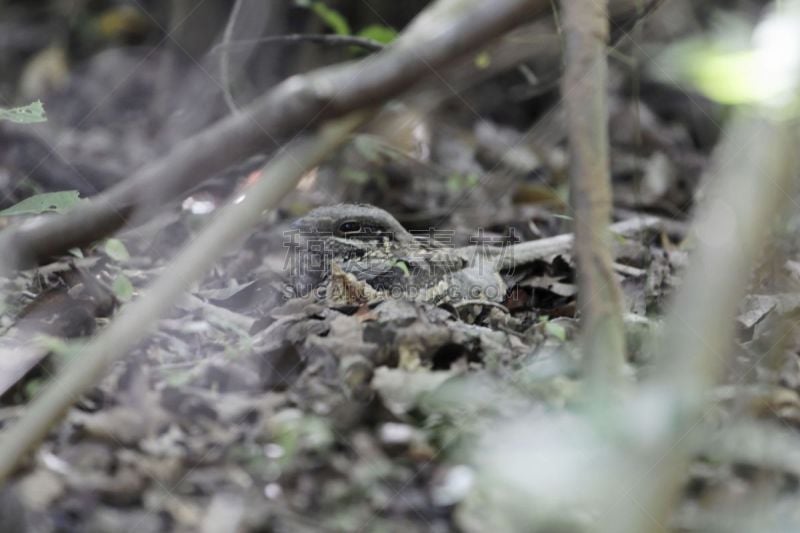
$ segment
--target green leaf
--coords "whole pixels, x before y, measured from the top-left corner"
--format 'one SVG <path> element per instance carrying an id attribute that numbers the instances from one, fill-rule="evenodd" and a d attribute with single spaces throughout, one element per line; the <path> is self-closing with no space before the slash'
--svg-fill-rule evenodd
<path id="1" fill-rule="evenodd" d="M 483 51 L 476 56 L 474 60 L 475 66 L 479 69 L 483 70 L 487 68 L 491 65 L 491 55 L 487 52 Z"/>
<path id="2" fill-rule="evenodd" d="M 40 334 L 36 336 L 35 341 L 37 345 L 48 350 L 49 351 L 62 354 L 68 352 L 68 342 L 61 338 L 44 334 Z"/>
<path id="3" fill-rule="evenodd" d="M 459 192 L 463 190 L 465 185 L 463 177 L 459 174 L 452 174 L 447 177 L 446 182 L 446 186 L 449 191 L 454 193 Z"/>
<path id="4" fill-rule="evenodd" d="M 659 68 L 655 75 L 674 85 L 684 85 L 689 82 L 708 97 L 726 105 L 756 105 L 791 113 L 797 113 L 798 82 L 800 71 L 800 33 L 796 31 L 798 13 L 797 9 L 786 6 L 786 9 L 775 9 L 753 29 L 747 21 L 734 17 L 723 17 L 716 23 L 717 30 L 705 37 L 687 39 L 667 47 L 658 58 Z"/>
<path id="5" fill-rule="evenodd" d="M 295 409 L 289 408 L 276 413 L 270 424 L 274 443 L 280 445 L 285 454 L 277 460 L 282 464 L 288 464 L 296 454 L 305 450 L 323 452 L 331 447 L 335 440 L 330 423 L 325 418 L 304 414 Z"/>
<path id="6" fill-rule="evenodd" d="M 362 170 L 349 168 L 345 168 L 342 172 L 342 177 L 349 182 L 358 185 L 364 185 L 368 183 L 370 179 L 370 175 L 366 171 Z"/>
<path id="7" fill-rule="evenodd" d="M 115 295 L 119 300 L 124 302 L 129 301 L 132 297 L 134 292 L 134 288 L 128 277 L 120 273 L 115 279 L 112 286 L 113 291 Z"/>
<path id="8" fill-rule="evenodd" d="M 0 211 L 0 216 L 7 216 L 29 214 L 41 214 L 47 212 L 52 212 L 61 213 L 76 205 L 81 201 L 78 191 L 67 191 L 44 193 L 32 196 L 4 210 Z"/>
<path id="9" fill-rule="evenodd" d="M 774 81 L 774 76 L 763 76 L 760 67 L 763 60 L 754 50 L 724 50 L 712 43 L 701 43 L 695 40 L 680 47 L 676 45 L 670 50 L 675 56 L 668 56 L 670 68 L 677 71 L 677 77 L 689 81 L 708 97 L 721 103 L 731 105 L 751 103 L 772 97 L 777 91 Z"/>
<path id="10" fill-rule="evenodd" d="M 345 18 L 337 11 L 320 2 L 315 2 L 311 7 L 312 11 L 318 16 L 338 35 L 351 35 L 351 30 L 349 25 Z"/>
<path id="11" fill-rule="evenodd" d="M 130 255 L 125 246 L 119 239 L 111 238 L 106 241 L 104 248 L 105 253 L 112 259 L 119 262 L 129 261 Z"/>
<path id="12" fill-rule="evenodd" d="M 353 145 L 358 152 L 358 154 L 369 162 L 378 163 L 382 161 L 382 157 L 386 152 L 384 144 L 375 136 L 367 134 L 359 134 L 353 138 Z"/>
<path id="13" fill-rule="evenodd" d="M 358 36 L 376 41 L 383 44 L 388 44 L 397 38 L 397 33 L 393 28 L 383 25 L 374 24 L 365 27 L 358 32 Z"/>
<path id="14" fill-rule="evenodd" d="M 25 106 L 9 109 L 0 108 L 0 120 L 8 120 L 17 123 L 39 123 L 48 121 L 45 115 L 44 105 L 38 100 Z"/>
<path id="15" fill-rule="evenodd" d="M 68 340 L 44 334 L 38 334 L 34 341 L 37 345 L 51 352 L 61 359 L 62 363 L 68 362 L 78 357 L 85 346 L 86 343 L 77 339 Z"/>
<path id="16" fill-rule="evenodd" d="M 544 327 L 546 334 L 559 340 L 562 342 L 566 342 L 566 329 L 560 324 L 549 321 L 544 324 Z"/>
<path id="17" fill-rule="evenodd" d="M 402 260 L 398 259 L 398 260 L 394 261 L 393 266 L 396 267 L 402 271 L 405 277 L 411 276 L 410 275 L 410 271 L 406 262 Z"/>
<path id="18" fill-rule="evenodd" d="M 23 388 L 25 397 L 30 399 L 36 397 L 42 389 L 45 383 L 45 379 L 39 378 L 37 379 L 32 379 L 25 383 Z"/>

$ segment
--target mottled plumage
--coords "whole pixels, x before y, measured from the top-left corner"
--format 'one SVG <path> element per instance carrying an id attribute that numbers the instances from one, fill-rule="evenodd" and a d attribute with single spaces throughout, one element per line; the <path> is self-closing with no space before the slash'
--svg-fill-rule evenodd
<path id="1" fill-rule="evenodd" d="M 384 210 L 368 205 L 343 204 L 315 209 L 292 225 L 296 244 L 297 261 L 294 275 L 296 292 L 301 293 L 320 289 L 329 299 L 334 292 L 340 301 L 370 300 L 376 297 L 393 297 L 436 303 L 454 302 L 477 299 L 502 300 L 506 288 L 499 275 L 488 265 L 470 266 L 457 250 L 415 239 L 397 220 Z"/>

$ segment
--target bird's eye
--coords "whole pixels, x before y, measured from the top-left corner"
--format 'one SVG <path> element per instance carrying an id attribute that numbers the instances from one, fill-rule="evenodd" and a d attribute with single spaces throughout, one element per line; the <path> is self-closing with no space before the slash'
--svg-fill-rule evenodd
<path id="1" fill-rule="evenodd" d="M 356 233 L 361 231 L 361 224 L 356 221 L 345 221 L 339 225 L 338 231 L 342 234 L 347 234 Z"/>

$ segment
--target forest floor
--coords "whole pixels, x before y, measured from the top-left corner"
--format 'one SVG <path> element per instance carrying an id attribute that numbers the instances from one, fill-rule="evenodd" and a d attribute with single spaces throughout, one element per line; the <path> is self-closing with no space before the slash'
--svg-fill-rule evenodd
<path id="1" fill-rule="evenodd" d="M 484 531 L 511 526 L 490 502 L 493 479 L 487 474 L 505 423 L 519 418 L 570 411 L 581 394 L 574 257 L 568 245 L 514 270 L 507 294 L 496 304 L 449 305 L 381 295 L 361 302 L 292 297 L 286 291 L 286 269 L 291 260 L 291 224 L 320 204 L 363 203 L 384 208 L 409 230 L 433 235 L 444 247 L 503 246 L 571 233 L 564 117 L 555 89 L 530 95 L 523 70 L 481 84 L 427 113 L 399 104 L 306 178 L 244 243 L 224 258 L 93 390 L 76 403 L 12 482 L 13 496 L 26 510 L 31 532 L 172 531 Z M 727 110 L 694 93 L 612 62 L 611 127 L 614 222 L 655 215 L 661 222 L 614 238 L 615 270 L 624 292 L 630 380 L 648 373 L 661 319 L 698 237 L 689 230 L 692 208 L 703 194 L 709 160 L 725 123 Z M 192 239 L 228 194 L 246 194 L 249 181 L 260 179 L 260 160 L 248 161 L 203 184 L 181 202 L 143 224 L 51 264 L 2 281 L 0 328 L 26 338 L 26 351 L 11 337 L 3 340 L 4 371 L 0 425 L 12 423 L 63 364 L 79 364 L 81 338 L 104 327 L 122 307 L 167 268 L 175 251 Z M 0 190 L 5 208 L 34 193 L 75 190 L 87 197 L 122 179 L 192 126 L 181 113 L 160 124 L 155 109 L 192 109 L 196 94 L 163 98 L 165 50 L 142 46 L 109 48 L 66 70 L 62 82 L 44 98 L 49 120 L 45 125 L 0 124 Z M 737 334 L 724 382 L 718 387 L 710 424 L 746 415 L 794 430 L 800 422 L 800 339 L 782 320 L 800 310 L 800 247 L 790 231 L 800 220 L 798 211 L 775 234 L 753 275 L 737 319 Z M 733 507 L 767 485 L 797 500 L 798 479 L 786 472 L 766 472 L 702 457 L 695 461 L 686 480 L 683 509 Z M 668 35 L 672 16 L 690 3 L 647 19 L 642 35 Z M 181 65 L 175 78 L 204 75 L 191 65 Z M 0 226 L 19 221 L 19 216 L 0 216 Z M 35 78 L 29 59 L 18 66 Z M 119 80 L 107 98 L 108 80 Z M 634 39 L 624 51 L 640 50 Z M 550 445 L 545 438 L 527 448 Z"/>

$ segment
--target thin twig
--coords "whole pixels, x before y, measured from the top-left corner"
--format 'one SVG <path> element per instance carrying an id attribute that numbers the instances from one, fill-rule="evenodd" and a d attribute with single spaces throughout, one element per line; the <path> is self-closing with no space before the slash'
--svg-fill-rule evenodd
<path id="1" fill-rule="evenodd" d="M 385 45 L 377 41 L 363 37 L 342 35 L 318 34 L 287 34 L 260 38 L 230 41 L 227 40 L 213 47 L 209 53 L 213 54 L 218 53 L 222 53 L 228 55 L 224 52 L 228 49 L 243 46 L 250 46 L 260 44 L 284 43 L 288 44 L 311 43 L 320 44 L 330 46 L 355 46 L 376 52 L 384 49 Z"/>
<path id="2" fill-rule="evenodd" d="M 223 52 L 220 57 L 220 69 L 222 89 L 224 99 L 230 111 L 234 113 L 239 112 L 231 92 L 230 59 L 230 55 L 227 51 L 227 47 L 231 43 L 236 22 L 238 18 L 244 0 L 236 0 L 232 9 L 224 31 L 222 43 L 216 46 L 222 46 Z"/>
<path id="3" fill-rule="evenodd" d="M 570 233 L 526 242 L 503 247 L 470 246 L 457 249 L 461 256 L 468 260 L 488 260 L 496 262 L 495 269 L 502 271 L 512 270 L 529 264 L 539 260 L 544 260 L 559 255 L 568 253 L 572 249 L 575 239 L 574 234 Z M 645 231 L 660 228 L 664 225 L 662 219 L 652 216 L 643 216 L 629 219 L 610 225 L 608 231 L 614 235 L 629 237 Z"/>
<path id="4" fill-rule="evenodd" d="M 587 3 L 562 0 L 562 19 L 565 41 L 565 70 L 561 91 L 565 102 L 570 153 L 570 201 L 574 218 L 575 234 L 575 249 L 584 369 L 589 380 L 592 396 L 608 395 L 623 378 L 625 359 L 625 340 L 622 316 L 622 293 L 613 269 L 610 236 L 606 229 L 611 219 L 611 195 L 609 155 L 607 86 L 608 70 L 606 53 L 609 31 L 608 0 L 596 0 Z"/>

